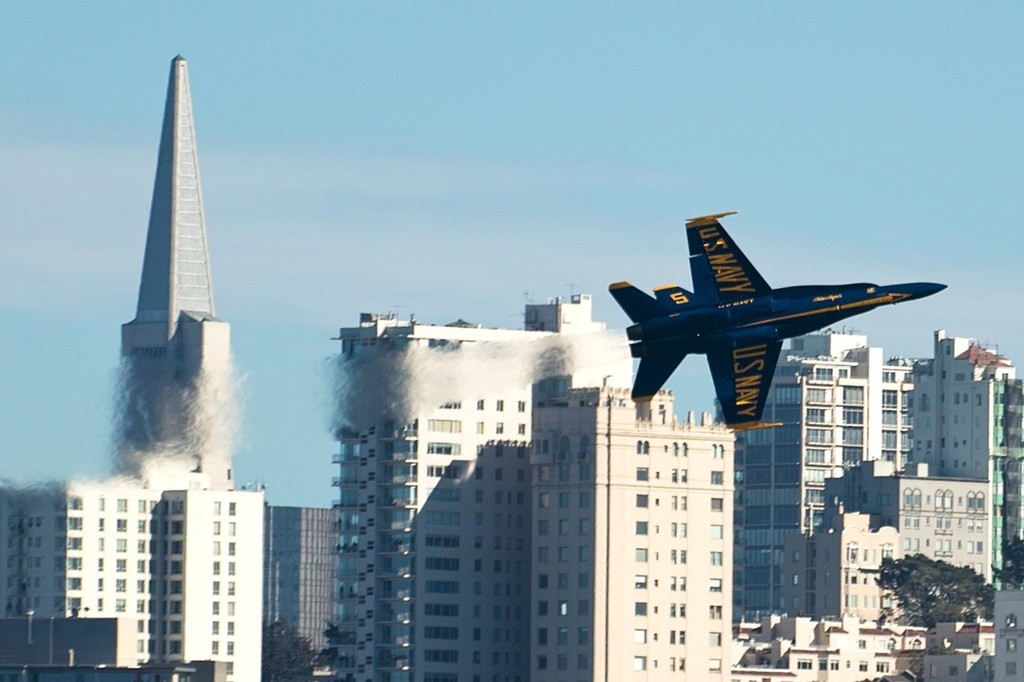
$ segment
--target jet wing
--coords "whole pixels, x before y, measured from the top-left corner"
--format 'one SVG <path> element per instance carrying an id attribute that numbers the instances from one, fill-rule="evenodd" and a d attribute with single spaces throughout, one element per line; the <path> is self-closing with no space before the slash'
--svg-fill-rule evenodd
<path id="1" fill-rule="evenodd" d="M 670 349 L 656 355 L 642 358 L 635 379 L 631 397 L 636 402 L 649 402 L 652 398 L 662 387 L 685 357 L 687 353 L 674 349 Z"/>
<path id="2" fill-rule="evenodd" d="M 772 290 L 739 248 L 720 223 L 719 218 L 734 214 L 734 212 L 693 218 L 686 222 L 691 272 L 696 297 L 703 303 L 721 303 L 769 294 Z"/>
<path id="3" fill-rule="evenodd" d="M 709 365 L 718 399 L 727 425 L 731 428 L 741 430 L 777 424 L 760 424 L 762 414 L 782 345 L 781 341 L 766 343 L 759 343 L 716 349 L 707 354 Z"/>

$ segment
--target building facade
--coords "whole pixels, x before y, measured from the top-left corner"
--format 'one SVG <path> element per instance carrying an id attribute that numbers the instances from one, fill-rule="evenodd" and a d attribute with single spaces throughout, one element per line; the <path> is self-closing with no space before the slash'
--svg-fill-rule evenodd
<path id="1" fill-rule="evenodd" d="M 1015 378 L 1015 368 L 1008 359 L 972 340 L 947 336 L 943 329 L 934 334 L 934 358 L 917 365 L 913 374 L 916 387 L 913 414 L 915 428 L 914 461 L 928 464 L 930 475 L 945 478 L 973 479 L 988 482 L 984 503 L 992 520 L 986 541 L 991 553 L 990 564 L 1002 567 L 1001 549 L 1004 538 L 1021 537 L 1024 510 L 1021 500 L 1021 468 L 1024 461 L 1024 437 L 1021 432 L 1024 415 L 1024 382 Z"/>
<path id="2" fill-rule="evenodd" d="M 1024 590 L 1000 590 L 995 593 L 994 612 L 994 626 L 995 630 L 993 678 L 996 682 L 1011 682 L 1019 679 L 1024 672 Z"/>
<path id="3" fill-rule="evenodd" d="M 262 579 L 253 562 L 262 563 L 262 493 L 214 490 L 201 474 L 195 474 L 183 490 L 156 490 L 128 482 L 73 483 L 51 490 L 0 490 L 0 547 L 5 547 L 7 560 L 0 564 L 0 600 L 8 616 L 136 619 L 134 650 L 137 664 L 217 660 L 226 662 L 232 680 L 258 679 L 261 644 L 260 603 L 253 603 L 253 595 L 262 595 Z"/>
<path id="4" fill-rule="evenodd" d="M 741 433 L 737 439 L 736 569 L 734 601 L 738 612 L 755 619 L 760 614 L 787 610 L 781 602 L 781 567 L 786 537 L 823 528 L 825 481 L 862 461 L 883 460 L 901 467 L 910 450 L 909 396 L 913 386 L 909 379 L 913 364 L 900 358 L 883 359 L 882 349 L 869 347 L 865 336 L 828 331 L 794 338 L 777 365 L 763 420 L 782 424 L 778 427 Z"/>
<path id="5" fill-rule="evenodd" d="M 985 480 L 931 477 L 927 465 L 916 465 L 900 475 L 891 462 L 875 461 L 847 470 L 842 478 L 829 480 L 826 486 L 826 517 L 830 518 L 842 511 L 871 515 L 873 528 L 891 526 L 899 529 L 900 547 L 903 556 L 922 553 L 932 559 L 970 567 L 991 582 L 992 574 L 990 531 L 992 522 L 991 508 L 987 501 L 989 488 Z"/>
<path id="6" fill-rule="evenodd" d="M 837 513 L 831 517 L 828 528 L 808 534 L 795 534 L 787 536 L 782 571 L 782 595 L 784 608 L 791 615 L 818 618 L 841 616 L 876 621 L 882 617 L 884 609 L 890 605 L 876 581 L 882 560 L 886 558 L 897 559 L 902 557 L 899 532 L 892 525 L 872 528 L 869 514 L 855 513 Z"/>
<path id="7" fill-rule="evenodd" d="M 265 507 L 263 558 L 264 562 L 263 619 L 267 622 L 283 621 L 295 627 L 299 635 L 306 638 L 317 652 L 328 646 L 324 632 L 335 619 L 336 587 L 339 554 L 337 546 L 338 530 L 338 509 L 273 506 Z"/>
<path id="8" fill-rule="evenodd" d="M 534 440 L 531 457 L 532 555 L 530 618 L 530 681 L 585 680 L 663 679 L 698 680 L 726 679 L 730 668 L 732 544 L 731 540 L 733 435 L 706 415 L 701 422 L 676 420 L 672 393 L 662 390 L 650 404 L 634 405 L 628 388 L 575 388 L 564 396 L 537 400 L 534 412 Z"/>
<path id="9" fill-rule="evenodd" d="M 341 634 L 337 677 L 342 680 L 468 682 L 494 678 L 516 682 L 530 680 L 530 531 L 532 520 L 529 456 L 533 425 L 533 391 L 563 393 L 577 383 L 601 382 L 608 375 L 628 386 L 631 364 L 623 345 L 611 357 L 591 353 L 603 326 L 590 320 L 591 297 L 579 294 L 570 300 L 526 307 L 527 330 L 485 329 L 460 321 L 446 326 L 426 325 L 385 315 L 364 314 L 358 327 L 341 329 L 338 435 L 339 597 L 336 618 Z"/>
<path id="10" fill-rule="evenodd" d="M 783 679 L 798 682 L 859 682 L 896 674 L 910 667 L 912 658 L 922 656 L 926 648 L 926 630 L 892 624 L 881 625 L 853 617 L 816 620 L 804 617 L 767 616 L 755 627 L 742 626 L 737 643 L 737 655 L 730 679 L 745 682 L 762 682 L 766 679 Z"/>

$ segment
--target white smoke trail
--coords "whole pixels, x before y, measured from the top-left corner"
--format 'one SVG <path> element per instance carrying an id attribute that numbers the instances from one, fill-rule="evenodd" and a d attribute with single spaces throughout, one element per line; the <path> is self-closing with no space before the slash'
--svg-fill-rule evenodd
<path id="1" fill-rule="evenodd" d="M 381 421 L 402 422 L 446 403 L 475 399 L 529 387 L 542 379 L 571 375 L 577 377 L 577 385 L 600 385 L 603 376 L 611 375 L 621 379 L 622 367 L 630 368 L 628 347 L 621 333 L 598 332 L 578 335 L 551 335 L 495 341 L 471 341 L 430 348 L 425 344 L 395 349 L 383 344 L 364 348 L 353 358 L 337 358 L 333 386 L 334 408 L 331 425 L 333 430 L 349 429 L 358 432 Z"/>
<path id="2" fill-rule="evenodd" d="M 124 357 L 119 373 L 115 431 L 115 476 L 144 481 L 147 485 L 167 488 L 180 487 L 186 482 L 190 473 L 198 470 L 210 474 L 214 481 L 228 479 L 239 429 L 239 411 L 236 397 L 239 385 L 230 358 L 216 364 L 210 363 L 193 376 L 177 376 L 169 363 Z"/>

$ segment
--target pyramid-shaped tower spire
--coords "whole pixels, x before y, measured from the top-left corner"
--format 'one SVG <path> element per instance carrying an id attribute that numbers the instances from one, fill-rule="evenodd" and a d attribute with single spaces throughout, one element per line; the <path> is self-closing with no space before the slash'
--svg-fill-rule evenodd
<path id="1" fill-rule="evenodd" d="M 179 55 L 172 60 L 163 123 L 136 317 L 136 322 L 166 322 L 168 338 L 172 336 L 180 313 L 186 312 L 199 319 L 214 318 L 214 305 L 208 252 L 186 60 Z"/>

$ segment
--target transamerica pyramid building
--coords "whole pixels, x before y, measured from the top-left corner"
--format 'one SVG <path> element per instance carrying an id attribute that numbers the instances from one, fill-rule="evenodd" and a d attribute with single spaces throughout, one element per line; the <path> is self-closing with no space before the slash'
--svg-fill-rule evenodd
<path id="1" fill-rule="evenodd" d="M 214 489 L 233 488 L 231 465 L 235 412 L 231 374 L 229 325 L 215 318 L 215 312 L 192 109 L 186 60 L 180 56 L 172 59 L 136 314 L 132 321 L 122 326 L 122 362 L 116 443 L 118 473 L 147 478 L 158 463 L 162 476 L 169 470 L 180 472 L 198 471 L 209 476 Z"/>

